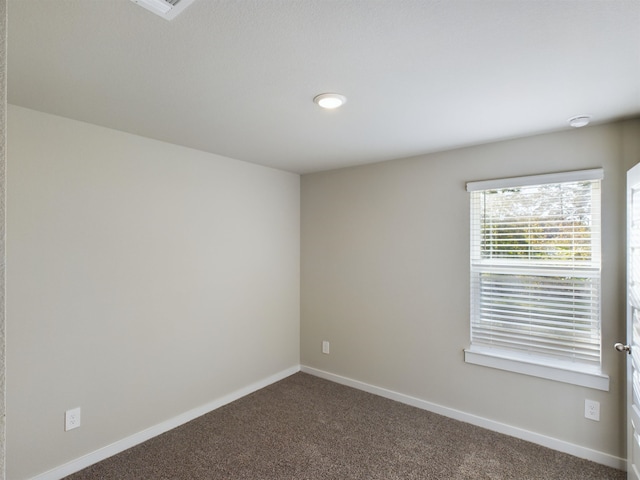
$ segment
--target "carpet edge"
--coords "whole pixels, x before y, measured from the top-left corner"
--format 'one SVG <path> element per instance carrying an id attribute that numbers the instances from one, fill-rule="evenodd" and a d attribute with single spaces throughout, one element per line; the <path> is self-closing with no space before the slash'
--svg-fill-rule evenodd
<path id="1" fill-rule="evenodd" d="M 493 431 L 543 446 L 554 450 L 620 470 L 627 471 L 627 460 L 607 453 L 595 450 L 558 439 L 475 415 L 397 392 L 336 374 L 307 366 L 301 364 L 300 371 L 321 378 L 415 407 Z"/>
<path id="2" fill-rule="evenodd" d="M 70 475 L 128 449 L 197 418 L 221 407 L 290 376 L 300 371 L 300 365 L 295 365 L 214 400 L 134 434 L 59 466 L 35 476 L 30 480 L 59 480 Z"/>

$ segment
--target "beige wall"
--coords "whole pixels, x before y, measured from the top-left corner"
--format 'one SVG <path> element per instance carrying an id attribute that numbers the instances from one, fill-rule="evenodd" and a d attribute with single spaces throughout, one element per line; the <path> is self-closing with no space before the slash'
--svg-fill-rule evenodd
<path id="1" fill-rule="evenodd" d="M 626 456 L 624 445 L 624 358 L 610 347 L 624 337 L 624 234 L 625 170 L 639 160 L 640 123 L 636 121 L 587 128 L 502 142 L 419 157 L 302 176 L 302 234 L 301 364 L 346 377 L 621 458 Z M 612 379 L 609 393 L 464 363 L 462 350 L 469 345 L 469 198 L 464 185 L 468 181 L 589 168 L 604 166 L 603 197 L 603 369 Z M 601 401 L 601 422 L 584 419 L 584 399 Z M 331 355 L 321 354 L 321 340 L 331 341 Z"/>
<path id="2" fill-rule="evenodd" d="M 31 477 L 299 364 L 299 176 L 21 108 L 9 106 L 7 245 L 7 414 L 8 477 L 17 480 Z M 64 410 L 82 407 L 82 427 L 69 432 L 63 432 Z"/>

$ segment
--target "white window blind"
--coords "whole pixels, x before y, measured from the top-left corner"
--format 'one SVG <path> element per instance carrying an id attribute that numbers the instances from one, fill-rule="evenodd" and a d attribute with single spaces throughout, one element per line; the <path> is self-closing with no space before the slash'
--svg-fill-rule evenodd
<path id="1" fill-rule="evenodd" d="M 466 186 L 471 192 L 471 348 L 489 349 L 504 355 L 527 355 L 532 361 L 547 365 L 557 363 L 589 368 L 601 366 L 600 301 L 600 181 L 603 169 L 471 183 Z"/>

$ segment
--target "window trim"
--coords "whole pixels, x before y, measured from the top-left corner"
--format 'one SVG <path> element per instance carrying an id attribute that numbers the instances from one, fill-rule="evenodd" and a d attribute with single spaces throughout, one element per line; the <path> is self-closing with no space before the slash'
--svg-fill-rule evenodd
<path id="1" fill-rule="evenodd" d="M 576 182 L 592 180 L 603 180 L 604 176 L 602 167 L 593 169 L 564 172 L 507 178 L 468 182 L 466 185 L 467 192 L 482 190 L 499 189 L 536 185 L 569 182 Z"/>
<path id="2" fill-rule="evenodd" d="M 524 352 L 506 351 L 478 345 L 470 345 L 464 352 L 464 359 L 466 363 L 484 366 L 562 382 L 605 391 L 609 391 L 609 376 L 602 373 L 602 362 L 599 367 L 578 364 L 568 361 L 557 360 L 552 358 L 546 359 L 530 355 Z M 594 180 L 603 180 L 603 168 L 537 175 L 468 182 L 465 189 L 469 192 L 483 190 L 500 189 L 523 186 Z M 599 329 L 602 335 L 602 323 Z M 600 209 L 601 205 L 595 207 Z"/>
<path id="3" fill-rule="evenodd" d="M 538 358 L 534 360 L 523 354 L 500 352 L 478 346 L 471 346 L 464 350 L 464 361 L 468 363 L 522 374 L 552 380 L 605 391 L 609 391 L 610 380 L 608 375 L 601 373 L 598 369 L 579 366 L 552 360 L 542 363 Z"/>

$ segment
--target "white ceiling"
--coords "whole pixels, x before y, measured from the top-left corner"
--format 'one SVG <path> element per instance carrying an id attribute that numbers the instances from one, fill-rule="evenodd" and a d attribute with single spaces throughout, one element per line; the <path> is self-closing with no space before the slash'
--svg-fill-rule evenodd
<path id="1" fill-rule="evenodd" d="M 565 120 L 577 114 L 590 114 L 597 123 L 640 115 L 640 0 L 197 0 L 175 19 L 169 22 L 126 0 L 9 0 L 8 89 L 10 103 L 292 172 L 304 173 L 417 155 L 435 151 L 569 128 Z M 336 111 L 323 111 L 312 102 L 315 94 L 338 91 L 349 98 L 345 106 Z"/>

